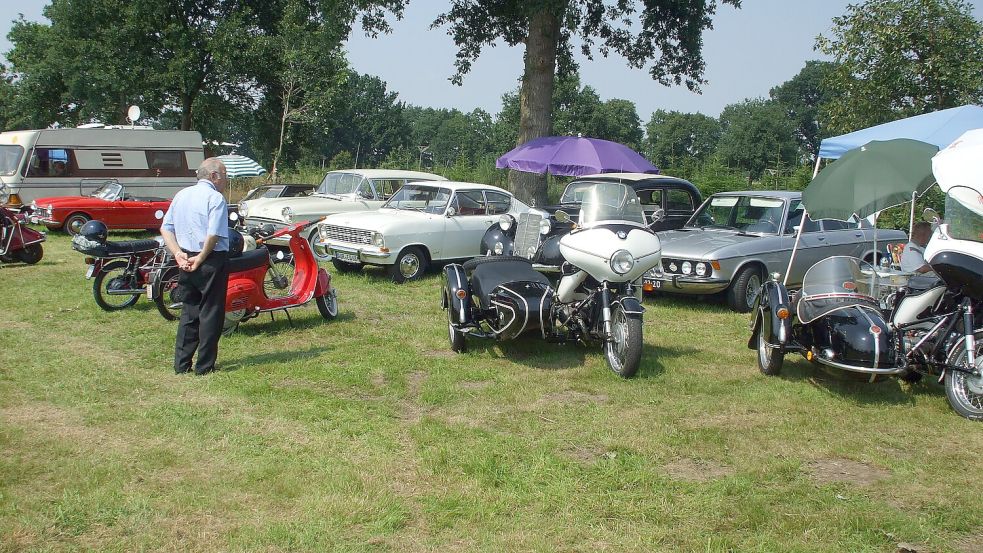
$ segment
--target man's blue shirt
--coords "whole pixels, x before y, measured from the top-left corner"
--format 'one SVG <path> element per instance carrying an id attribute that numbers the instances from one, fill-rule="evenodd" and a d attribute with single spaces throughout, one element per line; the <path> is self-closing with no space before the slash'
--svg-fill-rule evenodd
<path id="1" fill-rule="evenodd" d="M 207 236 L 214 235 L 220 237 L 213 251 L 228 251 L 229 246 L 228 231 L 228 211 L 227 204 L 222 194 L 218 192 L 211 181 L 202 178 L 194 185 L 180 190 L 175 196 L 163 220 L 162 228 L 175 234 L 178 244 L 182 249 L 193 252 L 200 252 Z"/>

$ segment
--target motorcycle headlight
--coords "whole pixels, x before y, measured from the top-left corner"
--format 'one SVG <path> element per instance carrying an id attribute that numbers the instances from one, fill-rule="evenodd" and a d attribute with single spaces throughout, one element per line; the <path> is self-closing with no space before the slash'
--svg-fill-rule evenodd
<path id="1" fill-rule="evenodd" d="M 504 246 L 502 242 L 497 242 L 494 244 L 494 248 L 493 250 L 496 256 L 497 255 L 502 255 L 504 251 Z"/>
<path id="2" fill-rule="evenodd" d="M 688 261 L 684 261 L 681 266 L 681 270 L 682 274 L 687 275 L 691 274 L 693 269 L 692 263 Z"/>
<path id="3" fill-rule="evenodd" d="M 376 247 L 383 248 L 384 246 L 384 238 L 382 234 L 378 232 L 374 232 L 372 236 L 372 242 Z"/>
<path id="4" fill-rule="evenodd" d="M 508 215 L 502 215 L 499 220 L 499 226 L 502 231 L 508 231 L 512 227 L 513 221 L 512 217 Z"/>
<path id="5" fill-rule="evenodd" d="M 293 210 L 289 207 L 284 207 L 281 212 L 282 217 L 284 221 L 288 224 L 292 223 L 292 220 L 294 215 Z"/>
<path id="6" fill-rule="evenodd" d="M 544 219 L 540 221 L 539 230 L 540 234 L 544 236 L 550 233 L 551 228 L 551 224 L 548 219 Z"/>
<path id="7" fill-rule="evenodd" d="M 700 277 L 708 276 L 708 269 L 707 264 L 703 263 L 697 263 L 695 266 L 695 274 Z"/>
<path id="8" fill-rule="evenodd" d="M 239 213 L 243 218 L 247 216 L 248 212 L 248 202 L 241 202 L 238 207 L 238 211 Z"/>
<path id="9" fill-rule="evenodd" d="M 617 250 L 612 256 L 609 263 L 613 271 L 618 274 L 625 274 L 631 271 L 635 264 L 635 260 L 631 253 L 626 250 Z"/>

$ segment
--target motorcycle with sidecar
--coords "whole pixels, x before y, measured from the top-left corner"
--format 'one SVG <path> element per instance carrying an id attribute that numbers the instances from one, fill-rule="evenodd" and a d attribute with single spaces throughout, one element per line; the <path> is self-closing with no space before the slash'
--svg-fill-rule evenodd
<path id="1" fill-rule="evenodd" d="M 601 343 L 610 370 L 623 377 L 633 376 L 639 368 L 643 342 L 642 331 L 641 276 L 660 262 L 661 243 L 650 227 L 634 189 L 620 183 L 600 181 L 586 190 L 576 224 L 572 224 L 567 213 L 559 210 L 554 216 L 563 224 L 571 223 L 572 231 L 558 239 L 558 250 L 562 258 L 561 275 L 556 285 L 534 269 L 529 258 L 491 255 L 475 258 L 463 264 L 452 264 L 445 267 L 442 306 L 447 312 L 450 347 L 458 353 L 465 350 L 468 337 L 505 341 L 526 334 L 535 334 L 550 342 Z"/>
<path id="2" fill-rule="evenodd" d="M 9 191 L 4 183 L 0 180 L 0 262 L 11 262 L 20 261 L 27 264 L 36 264 L 43 258 L 43 248 L 42 244 L 46 239 L 46 235 L 26 226 L 24 215 L 5 206 L 10 196 Z"/>

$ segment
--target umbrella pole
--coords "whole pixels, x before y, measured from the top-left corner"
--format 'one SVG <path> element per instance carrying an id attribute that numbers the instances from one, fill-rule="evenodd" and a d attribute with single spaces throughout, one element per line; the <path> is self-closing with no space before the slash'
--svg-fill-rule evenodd
<path id="1" fill-rule="evenodd" d="M 821 159 L 822 158 L 817 155 L 816 163 L 814 168 L 813 179 L 818 175 L 820 166 Z"/>
<path id="2" fill-rule="evenodd" d="M 912 197 L 910 215 L 909 238 L 913 232 L 914 219 L 915 215 L 915 203 L 917 191 L 912 191 Z"/>
<path id="3" fill-rule="evenodd" d="M 787 286 L 788 285 L 791 268 L 793 264 L 803 229 L 805 225 L 808 212 L 804 208 L 802 217 L 796 236 L 792 251 L 783 282 L 783 285 Z M 817 163 L 817 171 L 818 169 L 818 161 Z"/>

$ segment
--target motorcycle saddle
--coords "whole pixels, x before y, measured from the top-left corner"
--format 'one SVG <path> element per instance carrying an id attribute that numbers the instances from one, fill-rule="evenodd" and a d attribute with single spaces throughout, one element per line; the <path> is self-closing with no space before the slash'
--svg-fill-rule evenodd
<path id="1" fill-rule="evenodd" d="M 115 242 L 107 241 L 104 245 L 109 256 L 117 256 L 154 250 L 160 247 L 161 243 L 156 239 L 146 239 L 142 240 L 122 241 Z"/>
<path id="2" fill-rule="evenodd" d="M 487 307 L 490 303 L 489 297 L 496 288 L 502 285 L 519 282 L 526 283 L 537 283 L 548 287 L 552 285 L 546 277 L 532 268 L 531 262 L 512 258 L 505 260 L 496 260 L 492 257 L 488 257 L 486 262 L 477 265 L 474 269 L 471 276 L 471 285 L 473 294 L 478 298 L 482 307 Z"/>
<path id="3" fill-rule="evenodd" d="M 254 250 L 244 253 L 239 256 L 229 259 L 228 263 L 229 273 L 241 272 L 257 268 L 269 264 L 269 254 L 266 246 L 260 246 Z"/>

